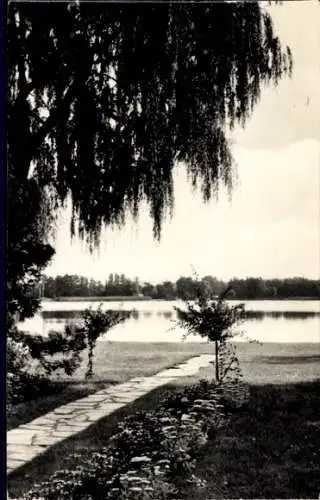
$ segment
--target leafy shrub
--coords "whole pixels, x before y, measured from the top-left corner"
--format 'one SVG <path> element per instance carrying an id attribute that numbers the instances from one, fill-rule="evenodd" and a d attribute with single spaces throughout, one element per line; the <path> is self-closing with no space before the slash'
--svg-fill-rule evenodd
<path id="1" fill-rule="evenodd" d="M 27 372 L 31 368 L 32 364 L 32 360 L 30 351 L 29 347 L 25 345 L 20 341 L 8 338 L 6 346 L 6 353 L 7 371 L 12 373 L 16 373 Z"/>
<path id="2" fill-rule="evenodd" d="M 47 337 L 27 333 L 16 330 L 11 334 L 11 338 L 19 342 L 29 349 L 31 358 L 40 366 L 45 374 L 49 377 L 54 372 L 61 369 L 68 375 L 72 375 L 81 363 L 81 352 L 87 347 L 85 334 L 81 328 L 75 324 L 73 325 L 66 325 L 62 332 L 50 331 Z"/>
<path id="3" fill-rule="evenodd" d="M 7 395 L 6 404 L 7 412 L 11 411 L 12 407 L 17 404 L 34 399 L 43 394 L 55 392 L 61 389 L 59 385 L 50 381 L 41 368 L 32 357 L 30 351 L 29 347 L 18 341 L 8 337 L 6 348 L 7 364 Z"/>

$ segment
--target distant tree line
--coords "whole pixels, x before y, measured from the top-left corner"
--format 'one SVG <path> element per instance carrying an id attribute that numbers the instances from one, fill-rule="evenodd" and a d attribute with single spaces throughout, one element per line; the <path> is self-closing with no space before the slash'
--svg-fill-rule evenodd
<path id="1" fill-rule="evenodd" d="M 50 277 L 45 277 L 43 291 L 44 296 L 49 298 L 60 297 L 67 297 L 71 296 L 76 297 L 82 297 L 113 296 L 134 296 L 140 293 L 140 286 L 138 278 L 134 280 L 128 279 L 122 274 L 110 274 L 108 280 L 103 283 L 103 282 L 77 275 L 67 275 L 69 274 L 61 276 L 59 275 L 54 278 Z"/>
<path id="2" fill-rule="evenodd" d="M 196 298 L 200 290 L 206 292 L 211 296 L 218 296 L 228 285 L 232 288 L 229 297 L 236 299 L 266 299 L 303 298 L 320 298 L 320 280 L 312 280 L 304 278 L 273 279 L 267 280 L 260 278 L 233 279 L 227 283 L 211 276 L 206 276 L 201 279 L 197 279 L 190 277 L 181 277 L 175 282 L 167 281 L 157 284 L 153 284 L 146 282 L 140 282 L 138 278 L 130 279 L 123 274 L 115 274 L 111 273 L 105 282 L 90 279 L 77 275 L 68 275 L 52 277 L 44 276 L 43 287 L 43 295 L 48 298 L 63 297 L 106 297 L 119 296 L 128 297 L 137 295 L 159 299 L 169 300 L 179 298 L 184 300 Z"/>

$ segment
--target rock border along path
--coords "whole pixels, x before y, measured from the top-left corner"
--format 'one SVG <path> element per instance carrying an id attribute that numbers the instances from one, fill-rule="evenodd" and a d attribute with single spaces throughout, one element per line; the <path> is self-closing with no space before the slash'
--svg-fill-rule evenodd
<path id="1" fill-rule="evenodd" d="M 7 432 L 7 474 L 29 462 L 46 451 L 52 446 L 83 431 L 89 426 L 139 398 L 156 388 L 164 385 L 177 378 L 189 376 L 197 374 L 200 368 L 209 366 L 213 355 L 206 354 L 191 358 L 173 368 L 164 370 L 152 376 L 132 379 L 125 383 L 112 386 L 80 399 L 59 407 L 55 410 Z"/>

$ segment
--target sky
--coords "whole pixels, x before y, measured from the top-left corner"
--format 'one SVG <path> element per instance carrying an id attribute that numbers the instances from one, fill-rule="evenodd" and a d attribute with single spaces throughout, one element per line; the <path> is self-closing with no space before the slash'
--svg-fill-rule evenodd
<path id="1" fill-rule="evenodd" d="M 225 280 L 235 277 L 260 276 L 265 278 L 301 276 L 320 279 L 320 102 L 318 90 L 320 82 L 320 3 L 316 0 L 306 0 L 299 2 L 289 1 L 269 7 L 278 33 L 283 43 L 289 45 L 293 53 L 294 67 L 292 78 L 282 79 L 277 88 L 269 87 L 263 90 L 260 101 L 244 129 L 237 128 L 232 135 L 232 146 L 238 174 L 238 181 L 233 193 L 231 203 L 223 192 L 217 200 L 204 205 L 200 192 L 194 193 L 188 183 L 182 166 L 177 167 L 175 173 L 175 207 L 173 219 L 164 222 L 160 244 L 154 241 L 147 207 L 143 208 L 137 225 L 130 218 L 123 229 L 104 232 L 100 249 L 92 255 L 82 242 L 70 239 L 68 210 L 62 213 L 54 244 L 57 253 L 46 271 L 48 275 L 67 274 L 78 274 L 103 281 L 111 273 L 122 273 L 131 278 L 138 277 L 143 281 L 158 282 L 192 275 L 194 269 L 199 276 L 212 275 Z"/>

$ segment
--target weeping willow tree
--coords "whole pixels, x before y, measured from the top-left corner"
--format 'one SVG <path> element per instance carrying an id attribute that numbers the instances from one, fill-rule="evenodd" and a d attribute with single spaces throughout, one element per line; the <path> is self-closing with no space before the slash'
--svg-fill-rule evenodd
<path id="1" fill-rule="evenodd" d="M 272 83 L 276 84 L 282 76 L 291 72 L 291 57 L 289 49 L 282 47 L 274 31 L 270 15 L 259 2 L 197 4 L 193 3 L 171 4 L 96 4 L 84 3 L 32 4 L 10 3 L 8 14 L 7 40 L 8 62 L 8 156 L 10 205 L 9 210 L 9 243 L 16 244 L 20 233 L 26 225 L 26 217 L 20 218 L 21 206 L 16 200 L 18 191 L 38 190 L 39 202 L 32 215 L 38 229 L 35 239 L 43 243 L 56 209 L 70 199 L 72 206 L 71 234 L 85 239 L 91 247 L 98 246 L 101 228 L 123 223 L 128 212 L 137 217 L 142 200 L 149 205 L 156 239 L 160 237 L 162 219 L 173 208 L 174 196 L 172 174 L 174 163 L 183 162 L 192 185 L 201 189 L 205 201 L 217 193 L 221 183 L 231 192 L 234 170 L 227 134 L 236 124 L 244 125 L 258 101 L 263 86 Z"/>

